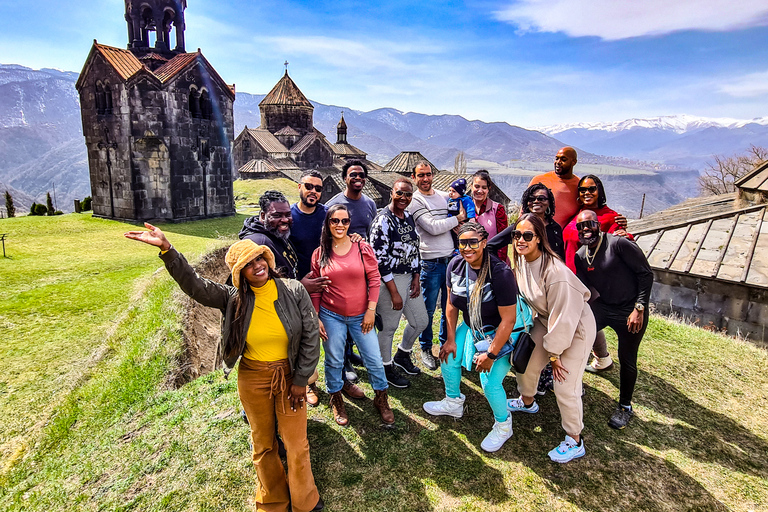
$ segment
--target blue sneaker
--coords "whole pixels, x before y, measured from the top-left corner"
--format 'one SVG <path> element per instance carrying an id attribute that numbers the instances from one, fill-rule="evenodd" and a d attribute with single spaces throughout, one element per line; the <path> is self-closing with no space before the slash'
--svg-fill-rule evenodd
<path id="1" fill-rule="evenodd" d="M 507 407 L 508 411 L 513 412 L 538 413 L 539 407 L 535 400 L 530 406 L 526 406 L 523 401 L 522 397 L 518 398 L 507 400 Z"/>
<path id="2" fill-rule="evenodd" d="M 566 463 L 574 459 L 582 457 L 585 455 L 585 448 L 583 438 L 580 446 L 571 436 L 566 435 L 565 440 L 559 444 L 559 446 L 550 451 L 548 454 L 552 461 L 560 463 Z"/>

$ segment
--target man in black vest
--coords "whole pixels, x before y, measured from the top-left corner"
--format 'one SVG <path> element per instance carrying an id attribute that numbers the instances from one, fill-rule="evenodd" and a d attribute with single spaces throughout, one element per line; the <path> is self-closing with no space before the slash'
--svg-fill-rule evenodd
<path id="1" fill-rule="evenodd" d="M 617 429 L 624 429 L 633 415 L 631 402 L 637 376 L 637 358 L 639 346 L 648 323 L 648 307 L 653 280 L 653 273 L 641 249 L 634 243 L 623 237 L 602 233 L 595 212 L 585 209 L 577 216 L 577 229 L 581 246 L 575 257 L 576 276 L 598 296 L 590 304 L 595 317 L 598 331 L 609 326 L 617 333 L 620 368 L 620 397 L 618 407 L 608 422 L 610 427 Z"/>

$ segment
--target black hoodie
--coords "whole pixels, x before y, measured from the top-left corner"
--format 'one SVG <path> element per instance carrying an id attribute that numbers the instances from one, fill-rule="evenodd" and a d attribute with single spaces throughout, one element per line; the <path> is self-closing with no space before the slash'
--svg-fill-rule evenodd
<path id="1" fill-rule="evenodd" d="M 293 247 L 290 242 L 279 237 L 274 233 L 268 230 L 266 226 L 260 221 L 258 217 L 254 216 L 249 218 L 244 221 L 244 225 L 238 236 L 241 239 L 249 239 L 260 245 L 264 245 L 270 248 L 274 254 L 276 268 L 286 278 L 296 278 L 298 257 Z"/>

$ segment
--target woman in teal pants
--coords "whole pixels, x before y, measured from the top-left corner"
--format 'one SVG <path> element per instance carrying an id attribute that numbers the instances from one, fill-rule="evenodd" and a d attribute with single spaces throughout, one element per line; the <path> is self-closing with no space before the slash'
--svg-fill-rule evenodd
<path id="1" fill-rule="evenodd" d="M 461 367 L 471 369 L 473 362 L 476 370 L 481 372 L 480 380 L 486 397 L 493 411 L 495 421 L 492 429 L 480 445 L 486 452 L 496 452 L 512 434 L 512 420 L 507 408 L 506 393 L 502 384 L 511 367 L 509 352 L 509 339 L 516 322 L 517 284 L 511 269 L 495 255 L 486 249 L 488 235 L 483 227 L 475 223 L 467 223 L 459 230 L 458 243 L 460 254 L 449 263 L 446 278 L 448 291 L 446 308 L 447 338 L 440 351 L 441 369 L 447 396 L 443 400 L 425 403 L 423 407 L 426 412 L 433 415 L 447 415 L 459 419 L 463 414 L 465 396 L 460 393 Z M 485 341 L 487 346 L 487 352 L 479 352 L 474 344 Z M 464 322 L 457 326 L 459 310 L 463 313 Z"/>

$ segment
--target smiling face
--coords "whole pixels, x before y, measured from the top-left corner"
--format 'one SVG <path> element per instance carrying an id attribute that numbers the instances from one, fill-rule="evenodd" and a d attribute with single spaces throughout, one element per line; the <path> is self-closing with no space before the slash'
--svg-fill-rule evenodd
<path id="1" fill-rule="evenodd" d="M 527 220 L 523 220 L 517 224 L 516 231 L 520 231 L 523 236 L 513 241 L 514 250 L 528 261 L 533 261 L 541 255 L 541 251 L 539 247 L 540 238 L 535 235 L 535 230 L 533 224 Z M 525 233 L 530 233 L 533 235 L 530 241 L 526 241 Z"/>
<path id="2" fill-rule="evenodd" d="M 321 179 L 311 176 L 306 176 L 301 179 L 301 183 L 299 185 L 299 194 L 301 203 L 308 208 L 314 208 L 319 201 L 322 193 L 322 188 L 323 184 Z M 306 187 L 312 187 L 309 189 Z"/>
<path id="3" fill-rule="evenodd" d="M 329 219 L 329 228 L 331 236 L 333 237 L 334 241 L 339 242 L 346 238 L 349 227 L 350 219 L 348 212 L 344 210 L 338 210 L 333 213 Z"/>
<path id="4" fill-rule="evenodd" d="M 460 254 L 469 264 L 472 268 L 479 268 L 482 262 L 483 252 L 487 244 L 487 240 L 481 240 L 481 235 L 475 231 L 467 231 L 458 236 L 458 243 Z"/>
<path id="5" fill-rule="evenodd" d="M 597 209 L 598 195 L 599 194 L 597 184 L 590 178 L 585 178 L 579 186 L 578 194 L 579 192 L 579 201 L 583 206 L 584 208 Z"/>
<path id="6" fill-rule="evenodd" d="M 543 219 L 545 219 L 547 210 L 550 206 L 549 197 L 546 191 L 542 189 L 538 189 L 529 197 L 527 206 L 529 211 Z"/>
<path id="7" fill-rule="evenodd" d="M 488 182 L 480 177 L 474 177 L 472 183 L 472 198 L 476 204 L 481 204 L 485 201 L 488 196 L 489 190 Z"/>
<path id="8" fill-rule="evenodd" d="M 365 172 L 363 168 L 359 166 L 351 166 L 347 171 L 345 180 L 347 187 L 347 189 L 355 193 L 361 193 L 366 181 Z"/>
<path id="9" fill-rule="evenodd" d="M 573 170 L 573 168 L 577 162 L 577 155 L 575 150 L 570 147 L 565 147 L 560 149 L 556 156 L 554 164 L 554 170 L 557 175 L 563 177 L 571 177 Z"/>
<path id="10" fill-rule="evenodd" d="M 282 201 L 273 201 L 269 206 L 266 212 L 262 211 L 260 218 L 268 230 L 284 240 L 289 239 L 291 227 L 293 222 L 289 203 Z"/>
<path id="11" fill-rule="evenodd" d="M 402 214 L 411 202 L 413 193 L 413 188 L 409 183 L 403 182 L 397 182 L 394 186 L 391 195 L 392 204 L 394 213 L 399 215 Z"/>
<path id="12" fill-rule="evenodd" d="M 418 189 L 423 193 L 428 194 L 431 192 L 433 176 L 432 170 L 430 166 L 425 164 L 422 164 L 415 169 L 412 175 Z"/>
<path id="13" fill-rule="evenodd" d="M 599 242 L 600 226 L 596 214 L 588 209 L 578 214 L 576 221 L 576 229 L 577 227 L 579 241 L 582 245 L 586 245 L 591 247 L 595 245 Z"/>
<path id="14" fill-rule="evenodd" d="M 241 278 L 245 280 L 250 285 L 254 287 L 261 287 L 268 281 L 269 277 L 268 262 L 264 259 L 263 255 L 259 255 L 241 269 Z"/>

